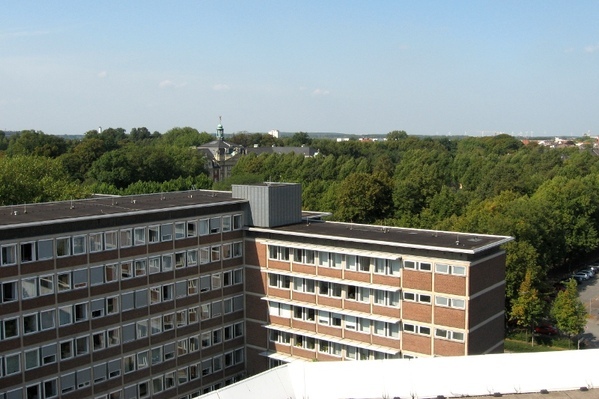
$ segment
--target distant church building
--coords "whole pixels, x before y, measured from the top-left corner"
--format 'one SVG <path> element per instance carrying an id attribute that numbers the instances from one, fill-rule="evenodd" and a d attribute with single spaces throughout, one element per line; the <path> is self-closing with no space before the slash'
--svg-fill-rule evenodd
<path id="1" fill-rule="evenodd" d="M 225 139 L 224 129 L 222 125 L 222 120 L 219 121 L 216 132 L 216 140 L 210 142 L 204 145 L 196 147 L 198 151 L 204 154 L 207 160 L 206 165 L 206 169 L 214 182 L 222 181 L 230 177 L 232 168 L 237 162 L 243 151 L 243 146 L 238 145 L 226 142 Z"/>

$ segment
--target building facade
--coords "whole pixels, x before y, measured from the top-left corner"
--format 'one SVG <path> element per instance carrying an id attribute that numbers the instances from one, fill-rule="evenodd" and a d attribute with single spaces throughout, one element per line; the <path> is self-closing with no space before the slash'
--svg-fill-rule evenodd
<path id="1" fill-rule="evenodd" d="M 197 191 L 71 201 L 0 208 L 0 399 L 43 398 L 191 398 L 290 360 L 348 360 L 461 355 L 502 352 L 503 340 L 505 255 L 500 246 L 512 238 L 325 222 L 301 211 L 301 187 L 296 184 L 267 184 L 252 186 L 234 186 L 232 192 Z"/>

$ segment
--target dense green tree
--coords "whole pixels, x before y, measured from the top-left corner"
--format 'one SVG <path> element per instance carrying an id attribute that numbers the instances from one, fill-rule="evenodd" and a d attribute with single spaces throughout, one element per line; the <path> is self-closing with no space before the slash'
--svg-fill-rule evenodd
<path id="1" fill-rule="evenodd" d="M 373 223 L 378 220 L 388 217 L 392 207 L 392 193 L 390 182 L 384 176 L 378 175 L 371 175 L 367 173 L 352 173 L 341 182 L 338 189 L 337 200 L 337 207 L 334 214 L 336 219 L 347 222 L 362 223 Z"/>
<path id="2" fill-rule="evenodd" d="M 12 157 L 0 157 L 0 205 L 7 205 L 54 201 L 86 197 L 88 193 L 85 187 L 70 179 L 62 164 L 59 160 L 45 157 L 17 155 Z"/>
<path id="3" fill-rule="evenodd" d="M 522 282 L 518 292 L 518 296 L 514 300 L 513 298 L 510 319 L 516 322 L 519 326 L 531 329 L 531 336 L 534 336 L 534 326 L 541 319 L 544 314 L 544 306 L 538 290 L 533 285 L 532 276 L 532 272 L 527 271 L 524 279 Z M 530 343 L 534 344 L 534 337 L 533 338 Z"/>
<path id="4" fill-rule="evenodd" d="M 577 335 L 584 331 L 584 327 L 586 323 L 587 312 L 583 304 L 578 297 L 576 280 L 572 279 L 566 285 L 566 290 L 558 292 L 557 296 L 552 304 L 551 313 L 556 322 L 556 327 L 562 332 L 566 334 L 570 337 Z"/>
<path id="5" fill-rule="evenodd" d="M 293 134 L 293 135 L 286 144 L 289 146 L 293 146 L 298 147 L 305 145 L 308 146 L 312 143 L 312 139 L 309 137 L 308 133 L 302 132 L 298 132 Z"/>
<path id="6" fill-rule="evenodd" d="M 211 141 L 216 140 L 214 136 L 205 132 L 201 133 L 195 129 L 190 127 L 176 127 L 163 134 L 161 138 L 166 144 L 173 145 L 180 147 L 185 147 L 200 146 Z"/>
<path id="7" fill-rule="evenodd" d="M 145 140 L 153 138 L 152 137 L 152 136 L 148 129 L 145 127 L 141 127 L 139 128 L 132 128 L 129 135 L 131 141 L 141 141 Z"/>
<path id="8" fill-rule="evenodd" d="M 12 156 L 17 155 L 35 155 L 55 158 L 66 152 L 68 148 L 68 144 L 64 138 L 52 135 L 47 135 L 40 131 L 26 130 L 11 136 L 7 148 L 7 154 Z"/>

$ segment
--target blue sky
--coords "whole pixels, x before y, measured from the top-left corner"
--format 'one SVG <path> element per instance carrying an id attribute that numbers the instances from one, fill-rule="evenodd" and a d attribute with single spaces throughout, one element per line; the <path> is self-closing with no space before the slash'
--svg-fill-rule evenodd
<path id="1" fill-rule="evenodd" d="M 5 0 L 0 6 L 0 130 L 36 129 L 49 134 L 81 134 L 98 127 L 143 127 L 163 133 L 176 126 L 189 126 L 213 133 L 221 115 L 226 134 L 240 131 L 263 132 L 274 129 L 286 132 L 339 132 L 355 134 L 384 134 L 393 130 L 404 130 L 410 134 L 490 134 L 494 132 L 550 136 L 599 134 L 599 1 L 334 1 L 134 1 L 49 1 Z"/>

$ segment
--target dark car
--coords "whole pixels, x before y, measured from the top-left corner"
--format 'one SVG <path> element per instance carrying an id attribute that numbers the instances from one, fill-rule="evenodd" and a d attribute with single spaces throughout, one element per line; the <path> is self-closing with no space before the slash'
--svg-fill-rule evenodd
<path id="1" fill-rule="evenodd" d="M 534 329 L 535 333 L 545 335 L 558 335 L 559 331 L 553 325 L 549 324 L 543 324 L 536 326 Z"/>

